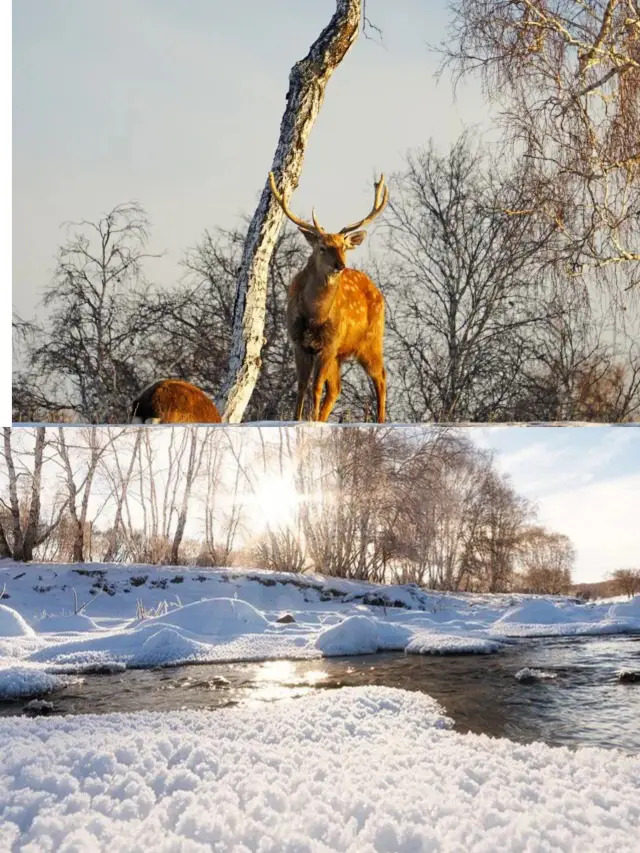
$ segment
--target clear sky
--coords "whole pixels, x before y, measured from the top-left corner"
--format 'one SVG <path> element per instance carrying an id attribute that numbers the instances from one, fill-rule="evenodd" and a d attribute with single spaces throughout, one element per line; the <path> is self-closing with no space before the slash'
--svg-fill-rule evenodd
<path id="1" fill-rule="evenodd" d="M 516 490 L 538 504 L 540 522 L 570 537 L 577 551 L 575 580 L 581 582 L 603 581 L 609 572 L 617 568 L 640 568 L 640 427 L 485 427 L 466 430 L 470 437 L 482 446 L 495 449 L 498 469 L 510 475 Z"/>
<path id="2" fill-rule="evenodd" d="M 243 213 L 253 213 L 275 150 L 291 66 L 303 56 L 335 10 L 334 0 L 242 0 L 108 0 L 20 0 L 13 5 L 13 305 L 25 318 L 32 318 L 43 287 L 51 278 L 56 248 L 65 236 L 60 224 L 68 220 L 95 219 L 119 203 L 135 199 L 144 205 L 152 221 L 151 250 L 168 253 L 148 267 L 149 276 L 165 286 L 179 279 L 181 253 L 198 240 L 205 228 L 235 226 Z M 464 125 L 480 125 L 488 116 L 477 85 L 460 88 L 455 99 L 448 79 L 436 84 L 433 74 L 439 61 L 426 47 L 444 37 L 448 16 L 445 0 L 367 0 L 367 15 L 383 32 L 384 47 L 361 36 L 327 86 L 325 103 L 311 136 L 300 187 L 292 207 L 307 216 L 313 203 L 323 224 L 338 227 L 370 209 L 373 171 L 398 171 L 407 150 L 425 144 L 431 136 L 444 147 L 455 139 Z"/>

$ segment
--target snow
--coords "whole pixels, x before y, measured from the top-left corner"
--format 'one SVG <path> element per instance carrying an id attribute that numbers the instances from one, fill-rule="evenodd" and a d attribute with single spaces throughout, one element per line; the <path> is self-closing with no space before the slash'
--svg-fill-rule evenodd
<path id="1" fill-rule="evenodd" d="M 640 595 L 636 595 L 631 599 L 624 602 L 616 603 L 610 607 L 608 614 L 610 619 L 621 619 L 626 620 L 627 618 L 638 619 L 640 620 Z"/>
<path id="2" fill-rule="evenodd" d="M 591 851 L 629 853 L 637 849 L 637 827 L 640 820 L 640 758 L 612 750 L 551 748 L 541 744 L 526 745 L 451 731 L 451 723 L 434 700 L 422 694 L 381 687 L 356 687 L 322 692 L 270 706 L 269 713 L 257 716 L 253 708 L 226 709 L 212 713 L 200 711 L 0 720 L 0 849 L 33 853 L 103 851 L 122 853 L 221 853 L 422 853 L 428 851 Z"/>
<path id="3" fill-rule="evenodd" d="M 541 599 L 526 602 L 520 605 L 510 609 L 497 621 L 497 624 L 528 624 L 547 625 L 556 624 L 566 621 L 567 616 L 567 612 L 548 600 Z"/>
<path id="4" fill-rule="evenodd" d="M 33 630 L 19 613 L 15 610 L 5 605 L 0 604 L 0 637 L 33 636 L 35 632 Z"/>
<path id="5" fill-rule="evenodd" d="M 524 667 L 515 673 L 515 678 L 519 681 L 526 684 L 537 682 L 543 680 L 552 680 L 556 678 L 556 673 L 548 672 L 527 667 Z"/>
<path id="6" fill-rule="evenodd" d="M 405 648 L 405 652 L 413 654 L 459 654 L 490 653 L 498 651 L 502 646 L 500 642 L 482 637 L 465 635 L 461 633 L 456 634 L 433 631 L 423 631 L 416 633 Z"/>
<path id="7" fill-rule="evenodd" d="M 192 663 L 301 659 L 395 651 L 411 654 L 454 654 L 495 653 L 524 637 L 629 633 L 640 633 L 640 597 L 627 602 L 578 604 L 572 599 L 548 596 L 448 594 L 420 589 L 417 585 L 384 585 L 313 575 L 252 570 L 105 564 L 30 564 L 25 567 L 5 560 L 0 566 L 0 585 L 6 589 L 9 604 L 0 605 L 0 666 L 6 672 L 0 680 L 0 698 L 16 695 L 37 695 L 59 688 L 44 677 Z M 73 614 L 74 601 L 89 602 L 81 614 Z M 285 612 L 296 621 L 283 623 L 276 621 Z"/>
<path id="8" fill-rule="evenodd" d="M 329 627 L 319 633 L 313 645 L 326 656 L 332 656 L 370 654 L 376 653 L 379 649 L 378 630 L 374 620 L 365 616 L 354 615 L 335 625 Z"/>
<path id="9" fill-rule="evenodd" d="M 143 623 L 145 628 L 151 625 L 169 625 L 187 630 L 195 634 L 221 636 L 230 636 L 247 632 L 262 632 L 270 623 L 255 607 L 243 601 L 226 598 L 217 598 L 196 602 L 176 609 L 167 614 L 148 619 Z"/>
<path id="10" fill-rule="evenodd" d="M 0 695 L 5 699 L 16 699 L 37 694 L 46 694 L 65 687 L 69 680 L 63 676 L 51 674 L 32 664 L 24 663 L 11 664 L 6 659 L 0 663 Z"/>
<path id="11" fill-rule="evenodd" d="M 37 622 L 35 627 L 39 633 L 76 633 L 89 632 L 98 630 L 97 624 L 89 617 L 83 614 L 69 614 L 71 615 L 52 616 L 46 616 Z"/>

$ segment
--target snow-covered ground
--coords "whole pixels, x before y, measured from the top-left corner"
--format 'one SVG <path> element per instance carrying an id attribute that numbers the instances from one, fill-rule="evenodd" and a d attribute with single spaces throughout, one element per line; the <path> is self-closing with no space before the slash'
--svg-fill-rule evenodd
<path id="1" fill-rule="evenodd" d="M 386 586 L 316 576 L 229 569 L 160 569 L 152 566 L 0 564 L 0 589 L 6 589 L 0 608 L 0 698 L 41 695 L 88 671 L 159 666 L 193 662 L 228 662 L 274 659 L 295 659 L 375 653 L 387 649 L 416 654 L 493 653 L 522 637 L 600 634 L 640 633 L 640 596 L 626 602 L 580 605 L 568 599 L 503 595 L 450 595 L 422 591 L 416 586 Z M 79 606 L 90 601 L 81 613 L 74 614 L 76 597 Z M 277 621 L 286 615 L 290 621 Z"/>
<path id="2" fill-rule="evenodd" d="M 597 749 L 571 750 L 454 733 L 441 708 L 429 696 L 381 687 L 358 687 L 324 692 L 271 706 L 267 714 L 244 708 L 207 712 L 153 713 L 68 717 L 44 720 L 0 719 L 0 850 L 36 853 L 150 853 L 332 853 L 398 853 L 519 851 L 637 853 L 640 818 L 640 758 Z"/>
<path id="3" fill-rule="evenodd" d="M 256 709 L 255 705 L 219 710 L 70 716 L 45 719 L 0 718 L 0 850 L 15 853 L 204 853 L 211 850 L 231 853 L 454 853 L 590 851 L 636 853 L 640 820 L 640 758 L 613 750 L 556 748 L 454 732 L 442 708 L 425 694 L 371 686 L 328 690 Z M 0 564 L 0 588 L 7 594 L 0 605 L 0 692 L 4 698 L 47 694 L 91 669 L 159 666 L 191 661 L 227 661 L 365 654 L 391 648 L 417 654 L 496 652 L 521 637 L 640 632 L 640 597 L 625 602 L 579 605 L 569 599 L 500 595 L 448 595 L 425 592 L 411 586 L 382 586 L 320 577 L 218 569 L 159 569 L 147 566 L 57 566 Z M 74 616 L 74 589 L 79 604 L 91 603 Z"/>

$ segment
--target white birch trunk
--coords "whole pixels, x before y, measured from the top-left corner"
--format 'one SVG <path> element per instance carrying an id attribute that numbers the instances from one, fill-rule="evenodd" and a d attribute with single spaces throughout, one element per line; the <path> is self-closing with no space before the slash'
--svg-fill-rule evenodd
<path id="1" fill-rule="evenodd" d="M 248 230 L 237 282 L 232 338 L 227 377 L 216 401 L 224 422 L 239 424 L 253 392 L 261 367 L 261 351 L 264 340 L 265 307 L 269 263 L 284 216 L 266 181 L 259 203 Z M 325 88 L 330 77 L 357 38 L 361 16 L 361 0 L 337 0 L 337 9 L 330 22 L 311 47 L 308 55 L 292 67 L 286 108 L 281 123 L 279 140 L 272 166 L 280 191 L 289 197 L 298 184 L 308 138 L 323 101 Z"/>

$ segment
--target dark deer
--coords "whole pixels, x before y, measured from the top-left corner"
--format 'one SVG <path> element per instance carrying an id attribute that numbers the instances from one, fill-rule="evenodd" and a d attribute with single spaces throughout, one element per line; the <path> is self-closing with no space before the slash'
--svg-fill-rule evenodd
<path id="1" fill-rule="evenodd" d="M 177 379 L 164 379 L 156 382 L 144 390 L 133 403 L 131 413 L 132 423 L 145 424 L 193 423 L 204 424 L 221 422 L 221 417 L 215 405 L 203 391 L 190 383 Z"/>
<path id="2" fill-rule="evenodd" d="M 269 181 L 273 194 L 285 214 L 298 228 L 312 248 L 312 253 L 305 267 L 292 280 L 289 290 L 287 306 L 287 326 L 295 357 L 298 389 L 295 419 L 302 420 L 305 397 L 312 374 L 313 411 L 311 420 L 327 421 L 341 391 L 341 365 L 346 359 L 355 358 L 373 382 L 377 401 L 377 422 L 384 423 L 386 402 L 386 373 L 383 362 L 384 298 L 374 283 L 365 273 L 346 267 L 346 253 L 363 242 L 367 232 L 359 229 L 370 222 L 381 213 L 388 201 L 388 192 L 383 175 L 375 185 L 375 195 L 372 210 L 364 219 L 346 226 L 334 234 L 326 232 L 319 224 L 314 210 L 312 214 L 313 225 L 290 213 L 285 198 L 278 192 L 273 173 L 269 173 Z M 320 409 L 321 396 L 326 385 L 326 393 Z"/>

